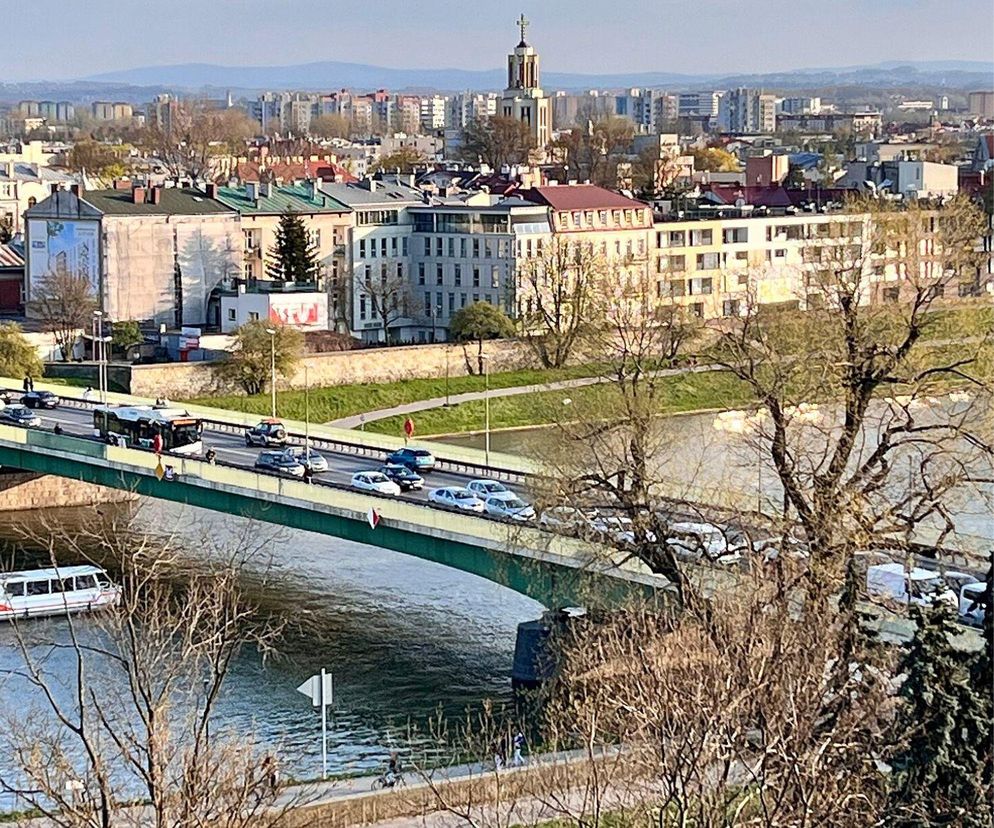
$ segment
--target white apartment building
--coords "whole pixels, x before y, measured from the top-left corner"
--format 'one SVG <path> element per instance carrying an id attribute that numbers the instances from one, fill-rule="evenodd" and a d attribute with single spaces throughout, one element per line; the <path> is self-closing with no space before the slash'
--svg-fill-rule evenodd
<path id="1" fill-rule="evenodd" d="M 420 125 L 423 132 L 432 132 L 443 129 L 446 125 L 446 112 L 448 99 L 439 95 L 421 97 L 420 106 Z"/>

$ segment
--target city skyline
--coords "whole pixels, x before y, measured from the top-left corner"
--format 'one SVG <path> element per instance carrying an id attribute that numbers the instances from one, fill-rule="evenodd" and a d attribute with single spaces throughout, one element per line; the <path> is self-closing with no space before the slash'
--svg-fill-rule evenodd
<path id="1" fill-rule="evenodd" d="M 38 31 L 61 19 L 60 32 L 73 32 L 73 42 L 51 35 L 42 62 L 27 38 L 13 41 L 0 57 L 0 72 L 7 81 L 68 80 L 139 67 L 199 63 L 239 66 L 294 65 L 324 60 L 371 64 L 390 68 L 491 70 L 498 67 L 516 27 L 511 7 L 467 9 L 451 0 L 431 0 L 418 4 L 418 18 L 410 19 L 410 5 L 394 0 L 382 0 L 373 16 L 369 7 L 352 0 L 338 4 L 336 18 L 328 18 L 326 6 L 313 0 L 290 0 L 286 13 L 274 15 L 272 4 L 254 0 L 177 0 L 168 21 L 142 5 L 129 9 L 129 26 L 140 36 L 124 39 L 107 23 L 121 13 L 119 5 L 108 0 L 95 0 L 84 7 L 68 0 L 54 0 L 43 7 L 20 7 L 17 29 Z M 687 16 L 685 4 L 669 0 L 604 19 L 602 6 L 588 2 L 548 1 L 521 7 L 530 22 L 529 41 L 542 50 L 545 67 L 562 72 L 597 74 L 662 71 L 708 74 L 787 71 L 799 69 L 875 64 L 884 61 L 990 61 L 994 56 L 987 27 L 976 22 L 991 17 L 986 0 L 960 0 L 955 17 L 941 0 L 842 0 L 831 7 L 832 25 L 825 25 L 825 5 L 815 2 L 735 4 L 722 0 L 701 0 Z M 854 37 L 852 32 L 892 32 L 896 13 L 900 18 L 901 38 Z M 784 31 L 801 33 L 785 40 Z"/>

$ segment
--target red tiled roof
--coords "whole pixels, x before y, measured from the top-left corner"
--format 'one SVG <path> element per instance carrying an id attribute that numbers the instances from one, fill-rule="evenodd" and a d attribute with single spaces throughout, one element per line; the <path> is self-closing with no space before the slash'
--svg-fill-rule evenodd
<path id="1" fill-rule="evenodd" d="M 547 205 L 555 210 L 564 210 L 613 209 L 620 208 L 625 209 L 644 208 L 648 206 L 642 202 L 628 198 L 618 193 L 595 185 L 585 184 L 535 187 L 528 190 L 522 190 L 518 193 L 521 197 L 534 202 Z"/>
<path id="2" fill-rule="evenodd" d="M 337 180 L 344 183 L 353 183 L 359 180 L 342 166 L 334 162 L 323 160 L 310 160 L 304 163 L 309 177 L 324 180 Z"/>

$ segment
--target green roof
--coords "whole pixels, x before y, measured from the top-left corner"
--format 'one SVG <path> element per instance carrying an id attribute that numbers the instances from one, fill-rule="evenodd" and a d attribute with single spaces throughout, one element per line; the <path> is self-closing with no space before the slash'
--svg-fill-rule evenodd
<path id="1" fill-rule="evenodd" d="M 106 215 L 190 215 L 231 213 L 232 208 L 206 196 L 202 191 L 190 188 L 163 187 L 160 191 L 160 204 L 151 204 L 148 189 L 144 203 L 135 205 L 131 190 L 111 190 L 84 191 L 81 199 Z"/>
<path id="2" fill-rule="evenodd" d="M 268 196 L 262 195 L 261 188 L 257 184 L 259 196 L 255 201 L 249 198 L 245 187 L 218 187 L 217 200 L 242 214 L 281 214 L 288 210 L 303 213 L 335 213 L 352 212 L 348 206 L 308 186 L 288 185 L 273 185 Z"/>

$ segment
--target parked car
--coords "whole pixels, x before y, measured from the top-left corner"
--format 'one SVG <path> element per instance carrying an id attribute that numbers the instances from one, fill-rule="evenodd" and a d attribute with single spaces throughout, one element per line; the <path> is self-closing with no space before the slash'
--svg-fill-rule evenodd
<path id="1" fill-rule="evenodd" d="M 401 489 L 399 485 L 391 480 L 384 473 L 377 471 L 364 471 L 353 474 L 351 481 L 352 487 L 362 491 L 368 491 L 386 495 L 397 496 L 401 494 Z"/>
<path id="2" fill-rule="evenodd" d="M 44 390 L 26 392 L 21 398 L 21 403 L 32 409 L 40 408 L 49 409 L 54 409 L 58 407 L 59 399 L 53 392 Z"/>
<path id="3" fill-rule="evenodd" d="M 542 512 L 539 518 L 539 523 L 543 526 L 557 531 L 580 535 L 586 537 L 594 535 L 599 531 L 595 523 L 598 517 L 598 513 L 594 508 L 586 510 L 571 506 L 560 505 L 551 507 Z"/>
<path id="4" fill-rule="evenodd" d="M 424 485 L 424 479 L 419 475 L 406 466 L 395 464 L 388 464 L 381 467 L 380 472 L 399 486 L 402 491 L 421 490 Z"/>
<path id="5" fill-rule="evenodd" d="M 41 418 L 24 405 L 16 404 L 7 406 L 0 411 L 0 421 L 5 422 L 24 427 L 37 427 L 41 425 Z"/>
<path id="6" fill-rule="evenodd" d="M 292 456 L 280 451 L 265 451 L 260 453 L 255 463 L 255 468 L 259 470 L 290 477 L 303 477 L 305 473 L 305 466 Z"/>
<path id="7" fill-rule="evenodd" d="M 515 496 L 508 498 L 496 495 L 488 497 L 484 502 L 486 513 L 498 517 L 508 518 L 520 521 L 526 521 L 534 519 L 536 513 L 533 507 Z"/>
<path id="8" fill-rule="evenodd" d="M 292 446 L 288 446 L 284 452 L 288 454 L 314 473 L 327 472 L 329 467 L 327 459 L 312 448 L 307 448 Z"/>
<path id="9" fill-rule="evenodd" d="M 724 565 L 738 564 L 742 558 L 741 549 L 730 545 L 725 532 L 715 524 L 690 522 L 676 522 L 670 525 L 670 537 L 665 541 L 679 559 L 694 562 L 703 560 Z"/>
<path id="10" fill-rule="evenodd" d="M 436 460 L 430 452 L 423 449 L 403 448 L 389 454 L 386 459 L 387 464 L 402 465 L 418 473 L 426 473 L 431 471 L 435 468 Z"/>
<path id="11" fill-rule="evenodd" d="M 908 570 L 900 563 L 889 563 L 868 567 L 866 575 L 866 587 L 868 596 L 873 599 L 903 604 L 911 603 L 923 606 L 928 606 L 941 602 L 945 602 L 957 606 L 959 601 L 955 593 L 947 587 L 939 573 L 921 568 L 915 567 Z"/>
<path id="12" fill-rule="evenodd" d="M 485 512 L 485 503 L 466 488 L 455 486 L 432 489 L 428 494 L 429 501 L 439 504 L 462 510 L 480 513 Z"/>
<path id="13" fill-rule="evenodd" d="M 245 441 L 247 446 L 260 446 L 264 447 L 285 446 L 287 442 L 287 430 L 281 421 L 274 419 L 267 419 L 262 421 L 254 427 L 245 430 Z"/>
<path id="14" fill-rule="evenodd" d="M 485 500 L 489 497 L 502 495 L 512 497 L 517 496 L 503 484 L 496 480 L 484 479 L 477 479 L 469 482 L 466 487 L 480 498 Z"/>

